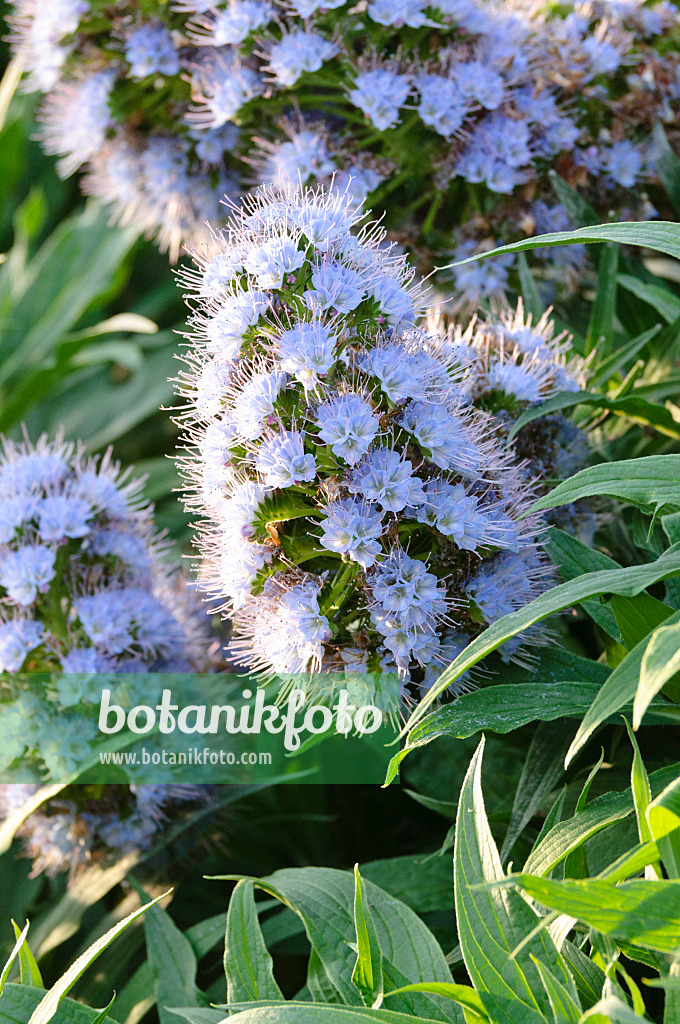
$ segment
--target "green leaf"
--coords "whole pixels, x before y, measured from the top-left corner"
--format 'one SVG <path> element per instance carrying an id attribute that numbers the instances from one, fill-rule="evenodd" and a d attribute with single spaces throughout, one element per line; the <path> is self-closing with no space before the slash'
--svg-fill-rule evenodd
<path id="1" fill-rule="evenodd" d="M 654 512 L 664 508 L 674 511 L 680 510 L 680 455 L 661 455 L 602 464 L 587 468 L 559 485 L 535 503 L 531 511 L 545 510 L 568 504 L 581 498 L 599 495 L 622 499 L 646 511 Z"/>
<path id="2" fill-rule="evenodd" d="M 564 874 L 571 877 L 586 877 L 588 872 L 586 855 L 582 845 L 571 851 L 565 860 Z M 585 809 L 589 792 L 592 784 L 604 761 L 604 750 L 602 750 L 598 760 L 589 773 L 583 786 L 575 807 L 575 816 Z"/>
<path id="3" fill-rule="evenodd" d="M 657 122 L 653 130 L 653 136 L 655 151 L 655 162 L 658 173 L 676 212 L 680 213 L 680 161 L 675 154 L 668 141 L 661 123 Z"/>
<path id="4" fill-rule="evenodd" d="M 645 949 L 674 954 L 680 949 L 680 882 L 673 880 L 658 880 L 636 879 L 617 883 L 599 878 L 555 880 L 522 873 L 511 877 L 513 881 L 534 899 L 551 908 L 585 923 L 603 934 L 637 944 Z"/>
<path id="5" fill-rule="evenodd" d="M 637 644 L 612 672 L 588 710 L 567 753 L 566 764 L 568 765 L 575 755 L 584 745 L 597 727 L 635 698 L 639 684 L 642 661 L 650 639 L 650 635 Z M 666 620 L 669 626 L 680 622 L 680 612 L 676 612 Z"/>
<path id="6" fill-rule="evenodd" d="M 307 987 L 313 1001 L 330 1004 L 336 1004 L 342 1002 L 340 995 L 330 979 L 315 949 L 311 949 L 307 970 Z"/>
<path id="7" fill-rule="evenodd" d="M 101 1010 L 94 1019 L 93 1024 L 102 1024 L 106 1020 L 113 1005 L 116 999 L 116 995 L 114 993 L 108 1005 Z"/>
<path id="8" fill-rule="evenodd" d="M 26 935 L 28 922 L 22 934 L 16 922 L 12 921 L 17 941 L 23 933 L 24 939 L 19 949 L 20 969 L 20 984 L 30 986 L 45 989 L 40 970 L 30 949 Z M 3 990 L 0 984 L 0 993 Z"/>
<path id="9" fill-rule="evenodd" d="M 599 224 L 566 232 L 549 233 L 499 247 L 437 269 L 445 270 L 465 264 L 498 255 L 566 244 L 614 242 L 648 248 L 680 259 L 680 230 L 675 222 L 655 221 L 657 222 L 638 222 Z"/>
<path id="10" fill-rule="evenodd" d="M 82 438 L 92 451 L 111 443 L 149 417 L 157 413 L 159 408 L 173 401 L 173 389 L 169 379 L 176 374 L 176 360 L 169 344 L 147 354 L 142 369 L 120 384 L 112 380 L 107 368 L 90 367 L 81 369 L 51 396 L 49 403 L 43 403 L 32 412 L 30 419 L 31 432 L 36 435 L 43 430 L 53 434 L 62 423 L 67 435 Z M 173 333 L 167 332 L 169 342 Z"/>
<path id="11" fill-rule="evenodd" d="M 618 246 L 608 241 L 600 253 L 597 290 L 586 335 L 586 353 L 590 353 L 596 347 L 605 352 L 610 350 L 613 341 L 617 291 L 617 278 L 619 254 Z"/>
<path id="12" fill-rule="evenodd" d="M 25 941 L 29 926 L 28 921 L 23 930 L 16 936 L 15 943 L 5 964 L 0 975 L 0 995 L 1 995 L 10 973 L 12 966 L 22 947 Z M 15 932 L 17 930 L 15 925 Z"/>
<path id="13" fill-rule="evenodd" d="M 110 929 L 82 954 L 47 992 L 32 1013 L 29 1024 L 48 1024 L 56 1014 L 60 1002 L 79 978 L 104 949 L 108 947 L 130 924 L 159 902 L 168 893 L 165 893 L 149 903 L 139 908 Z"/>
<path id="14" fill-rule="evenodd" d="M 254 897 L 253 882 L 244 880 L 237 884 L 231 896 L 227 915 L 224 960 L 224 967 L 227 983 L 227 997 L 229 1002 L 284 999 L 274 977 L 272 960 L 263 938 Z"/>
<path id="15" fill-rule="evenodd" d="M 642 759 L 638 745 L 629 723 L 625 722 L 634 753 L 633 761 L 631 769 L 631 786 L 640 842 L 647 843 L 653 839 L 646 815 L 648 807 L 652 799 L 651 788 L 647 772 Z"/>
<path id="16" fill-rule="evenodd" d="M 172 920 L 168 913 L 160 907 L 154 905 L 145 918 L 145 931 L 148 959 L 155 987 L 158 1012 L 162 1024 L 176 1024 L 167 1014 L 166 1007 L 179 1006 L 200 1005 L 199 993 L 195 983 L 197 968 L 196 957 L 189 941 Z"/>
<path id="17" fill-rule="evenodd" d="M 251 879 L 256 885 L 294 911 L 303 921 L 308 938 L 324 967 L 330 981 L 347 1005 L 358 1005 L 361 999 L 351 979 L 356 962 L 354 914 L 354 879 L 350 873 L 328 868 L 307 867 L 281 870 L 263 879 Z M 365 894 L 369 902 L 382 955 L 385 987 L 395 988 L 427 978 L 436 981 L 451 981 L 450 971 L 441 948 L 428 928 L 410 908 L 369 881 L 364 880 Z M 449 1006 L 442 1008 L 434 999 L 415 993 L 396 997 L 405 1011 L 431 1019 L 448 1020 L 455 1011 Z"/>
<path id="18" fill-rule="evenodd" d="M 637 277 L 620 273 L 617 280 L 620 286 L 648 304 L 668 322 L 673 323 L 680 315 L 680 299 L 669 289 L 659 285 L 651 284 Z"/>
<path id="19" fill-rule="evenodd" d="M 258 537 L 263 540 L 268 539 L 267 526 L 279 522 L 284 522 L 300 518 L 314 517 L 318 516 L 318 510 L 295 495 L 290 495 L 285 492 L 277 496 L 266 498 L 259 505 L 253 517 L 253 521 Z"/>
<path id="20" fill-rule="evenodd" d="M 641 661 L 639 681 L 633 708 L 633 727 L 637 730 L 652 699 L 675 674 L 680 671 L 680 619 L 656 629 L 649 639 Z"/>
<path id="21" fill-rule="evenodd" d="M 429 991 L 455 1002 L 466 1010 L 466 1018 L 467 1024 L 475 1024 L 489 1020 L 482 1001 L 475 989 L 470 986 L 452 983 L 423 982 L 405 986 L 401 989 L 386 993 L 384 998 L 388 998 L 398 993 L 410 991 Z"/>
<path id="22" fill-rule="evenodd" d="M 23 371 L 28 364 L 35 365 L 73 327 L 91 304 L 110 287 L 111 279 L 135 241 L 137 234 L 134 230 L 108 227 L 108 211 L 92 202 L 84 211 L 64 221 L 31 260 L 23 279 L 20 294 L 15 294 L 13 302 L 0 318 L 0 350 L 3 354 L 0 370 L 0 381 L 7 381 L 18 371 Z"/>
<path id="23" fill-rule="evenodd" d="M 673 614 L 672 608 L 647 594 L 641 594 L 633 598 L 614 594 L 610 603 L 618 624 L 624 644 L 630 650 L 647 637 L 658 626 Z"/>
<path id="24" fill-rule="evenodd" d="M 365 1005 L 379 1007 L 382 1001 L 384 987 L 383 982 L 382 955 L 378 938 L 363 882 L 357 864 L 354 868 L 355 885 L 354 908 L 354 921 L 356 938 L 357 960 L 350 979 L 359 992 Z"/>
<path id="25" fill-rule="evenodd" d="M 619 1024 L 649 1024 L 647 1019 L 640 1016 L 625 1003 L 616 996 L 608 996 L 584 1013 L 579 1024 Z"/>
<path id="26" fill-rule="evenodd" d="M 451 907 L 452 881 L 450 865 L 442 858 L 425 857 L 421 856 L 411 856 L 393 857 L 365 863 L 360 866 L 363 878 L 377 885 L 391 895 L 404 902 L 413 910 L 419 914 Z"/>
<path id="27" fill-rule="evenodd" d="M 621 397 L 612 397 L 596 392 L 581 391 L 575 392 L 558 393 L 539 405 L 527 409 L 515 422 L 508 436 L 508 442 L 512 441 L 523 427 L 537 419 L 554 412 L 578 406 L 589 406 L 608 411 L 637 423 L 653 428 L 665 436 L 676 438 L 680 436 L 680 425 L 665 406 L 655 404 L 639 394 L 627 394 Z M 651 338 L 655 332 L 648 332 Z M 602 467 L 590 467 L 596 469 Z"/>
<path id="28" fill-rule="evenodd" d="M 602 384 L 606 384 L 612 376 L 623 368 L 627 361 L 631 359 L 654 338 L 661 333 L 660 325 L 656 325 L 639 335 L 626 344 L 617 346 L 613 353 L 596 364 L 594 372 L 589 379 L 590 388 L 594 389 Z"/>
<path id="29" fill-rule="evenodd" d="M 414 710 L 402 731 L 402 735 L 416 725 L 436 698 L 466 671 L 508 639 L 556 612 L 596 595 L 615 593 L 634 596 L 655 582 L 680 573 L 680 552 L 670 549 L 654 562 L 636 566 L 588 573 L 551 589 L 519 610 L 500 619 L 481 634 L 455 658 Z M 386 783 L 394 777 L 401 757 L 396 755 L 389 768 Z"/>
<path id="30" fill-rule="evenodd" d="M 484 744 L 482 739 L 469 767 L 460 794 L 454 858 L 454 890 L 460 945 L 470 980 L 481 998 L 486 1011 L 495 1024 L 540 1024 L 551 1019 L 550 1005 L 532 958 L 532 954 L 548 965 L 567 986 L 571 981 L 569 973 L 549 935 L 540 932 L 514 960 L 511 955 L 519 940 L 529 933 L 538 922 L 537 916 L 519 894 L 487 887 L 479 888 L 479 882 L 494 882 L 504 878 L 500 859 L 486 817 L 481 786 L 481 768 Z"/>
<path id="31" fill-rule="evenodd" d="M 0 999 L 0 1024 L 25 1024 L 36 1010 L 44 994 L 41 989 L 14 984 L 6 984 Z M 64 998 L 60 1003 L 52 1018 L 55 1024 L 93 1024 L 99 1015 L 97 1011 L 68 998 Z"/>
<path id="32" fill-rule="evenodd" d="M 578 192 L 570 187 L 554 170 L 549 170 L 548 175 L 552 185 L 560 201 L 566 210 L 573 223 L 580 227 L 586 227 L 599 223 L 600 219 L 597 213 Z"/>
<path id="33" fill-rule="evenodd" d="M 534 957 L 534 962 L 544 988 L 548 996 L 553 1016 L 554 1024 L 577 1024 L 581 1015 L 581 1007 L 578 1001 L 573 983 L 569 986 L 564 985 L 542 962 Z"/>
<path id="34" fill-rule="evenodd" d="M 616 561 L 594 548 L 589 547 L 563 531 L 553 527 L 547 536 L 546 549 L 549 556 L 558 569 L 563 580 L 568 581 L 584 574 L 602 569 L 614 569 L 620 567 Z M 610 606 L 597 598 L 582 601 L 581 605 L 591 618 L 610 636 L 617 641 L 621 641 L 621 633 L 615 616 Z M 585 671 L 583 675 L 587 678 L 589 673 Z"/>
<path id="35" fill-rule="evenodd" d="M 584 810 L 570 818 L 555 824 L 531 852 L 524 866 L 524 872 L 534 875 L 545 875 L 551 872 L 570 852 L 605 828 L 633 813 L 634 807 L 631 788 L 621 792 L 606 793 L 592 800 Z M 649 778 L 652 793 L 660 794 L 670 782 L 675 780 L 680 772 L 680 763 L 652 773 Z"/>
<path id="36" fill-rule="evenodd" d="M 536 282 L 531 272 L 526 258 L 523 253 L 519 254 L 517 262 L 518 273 L 524 306 L 529 314 L 530 313 L 535 321 L 539 319 L 544 311 L 545 307 L 541 300 Z"/>
<path id="37" fill-rule="evenodd" d="M 155 1004 L 154 979 L 147 959 L 136 970 L 117 995 L 116 1010 L 117 1019 L 123 1024 L 137 1024 Z M 171 1012 L 170 1007 L 167 1012 Z"/>
<path id="38" fill-rule="evenodd" d="M 514 843 L 534 815 L 554 788 L 563 774 L 563 760 L 568 744 L 568 727 L 565 722 L 557 725 L 549 724 L 541 724 L 535 731 L 532 737 L 520 778 L 517 785 L 509 824 L 505 834 L 502 848 L 500 853 L 501 861 L 505 862 Z"/>
<path id="39" fill-rule="evenodd" d="M 658 794 L 647 806 L 646 814 L 652 837 L 657 840 L 680 827 L 680 778 L 677 778 Z"/>
<path id="40" fill-rule="evenodd" d="M 646 809 L 646 816 L 651 835 L 657 844 L 667 875 L 672 878 L 680 878 L 680 777 L 671 783 L 653 800 L 649 803 Z"/>
<path id="41" fill-rule="evenodd" d="M 599 1000 L 605 980 L 604 972 L 587 956 L 575 945 L 568 940 L 564 940 L 561 950 L 562 954 L 566 961 L 573 977 L 579 998 L 582 1006 L 589 1007 L 593 1005 Z"/>
<path id="42" fill-rule="evenodd" d="M 228 1024 L 371 1024 L 434 1024 L 430 1018 L 417 1017 L 417 1023 L 413 1015 L 382 1009 L 333 1005 L 318 1005 L 301 1002 L 288 1002 L 250 1008 L 229 1017 Z"/>
<path id="43" fill-rule="evenodd" d="M 224 1009 L 201 1007 L 167 1007 L 167 1012 L 182 1018 L 192 1024 L 220 1024 L 224 1019 Z"/>

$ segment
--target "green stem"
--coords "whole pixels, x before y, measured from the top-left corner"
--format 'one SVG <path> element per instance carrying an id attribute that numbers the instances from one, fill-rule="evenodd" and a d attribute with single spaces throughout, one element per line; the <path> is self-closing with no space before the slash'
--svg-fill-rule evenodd
<path id="1" fill-rule="evenodd" d="M 422 236 L 427 236 L 432 230 L 437 215 L 444 199 L 444 192 L 441 190 L 436 190 L 434 194 L 427 214 L 423 223 L 422 232 Z"/>

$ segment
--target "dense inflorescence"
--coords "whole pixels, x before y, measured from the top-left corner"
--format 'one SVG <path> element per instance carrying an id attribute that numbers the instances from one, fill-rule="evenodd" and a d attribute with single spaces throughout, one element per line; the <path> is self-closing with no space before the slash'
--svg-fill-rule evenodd
<path id="1" fill-rule="evenodd" d="M 111 785 L 105 787 L 75 786 L 64 789 L 60 794 L 45 801 L 23 821 L 18 831 L 24 854 L 33 861 L 32 876 L 44 873 L 53 876 L 66 872 L 73 878 L 92 863 L 105 864 L 114 857 L 147 851 L 162 834 L 169 819 L 180 820 L 183 811 L 210 801 L 212 791 L 210 786 L 131 784 L 131 786 Z M 21 814 L 29 800 L 35 800 L 40 794 L 40 784 L 0 784 L 0 819 L 11 819 L 14 814 Z"/>
<path id="2" fill-rule="evenodd" d="M 136 0 L 103 6 L 96 0 L 14 0 L 12 43 L 27 69 L 26 86 L 46 94 L 41 117 L 46 148 L 59 156 L 62 174 L 86 167 L 85 188 L 110 203 L 117 217 L 155 235 L 175 257 L 182 241 L 195 242 L 205 235 L 204 221 L 217 219 L 216 193 L 227 191 L 233 199 L 250 181 L 325 183 L 337 172 L 343 191 L 349 180 L 358 199 L 379 188 L 376 201 L 390 209 L 390 224 L 409 241 L 439 253 L 462 245 L 464 252 L 486 242 L 490 225 L 497 238 L 526 234 L 542 220 L 562 220 L 567 213 L 555 203 L 547 174 L 553 168 L 599 209 L 644 215 L 651 210 L 633 191 L 654 178 L 654 154 L 648 144 L 651 125 L 662 120 L 674 134 L 680 100 L 680 57 L 677 44 L 677 10 L 665 0 L 648 5 L 639 0 L 567 4 L 559 9 L 525 0 L 439 0 L 429 5 L 422 0 L 372 1 L 358 6 L 309 0 L 178 0 L 149 9 Z M 481 296 L 499 287 L 487 263 L 474 271 Z M 467 235 L 450 237 L 463 224 Z"/>
<path id="3" fill-rule="evenodd" d="M 579 368 L 567 363 L 563 337 L 555 340 L 547 317 L 534 326 L 520 312 L 499 322 L 441 336 L 417 326 L 426 298 L 404 256 L 394 255 L 378 224 L 356 228 L 362 218 L 351 195 L 334 190 L 265 188 L 242 204 L 206 252 L 194 251 L 195 269 L 180 272 L 193 309 L 186 371 L 179 377 L 188 454 L 178 460 L 188 480 L 187 505 L 200 516 L 201 584 L 233 618 L 234 651 L 243 664 L 266 675 L 312 671 L 397 671 L 417 681 L 447 661 L 467 638 L 541 591 L 549 574 L 540 552 L 541 521 L 528 514 L 533 482 L 500 437 L 499 422 L 488 404 L 501 393 L 516 409 L 578 384 Z"/>
<path id="4" fill-rule="evenodd" d="M 130 479 L 106 453 L 100 460 L 86 455 L 82 447 L 43 435 L 36 444 L 3 440 L 0 456 L 0 672 L 56 672 L 68 680 L 70 674 L 115 672 L 182 671 L 204 668 L 208 664 L 210 643 L 204 618 L 197 615 L 198 602 L 166 558 L 166 543 L 154 526 L 152 508 L 141 497 L 144 479 Z M 78 703 L 79 695 L 66 699 L 67 681 L 61 706 Z"/>

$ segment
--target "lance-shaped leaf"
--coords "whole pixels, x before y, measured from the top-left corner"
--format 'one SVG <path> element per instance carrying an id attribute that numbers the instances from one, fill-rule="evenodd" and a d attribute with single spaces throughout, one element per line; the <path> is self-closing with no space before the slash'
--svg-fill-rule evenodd
<path id="1" fill-rule="evenodd" d="M 135 920 L 169 894 L 165 893 L 149 903 L 136 910 L 110 929 L 77 958 L 71 966 L 47 992 L 33 1012 L 28 1024 L 48 1024 L 56 1014 L 60 1002 L 88 967 L 99 955 L 106 948 Z"/>
<path id="2" fill-rule="evenodd" d="M 436 1024 L 432 1019 L 381 1009 L 333 1005 L 323 1005 L 300 1002 L 286 1002 L 248 1008 L 229 1017 L 223 1024 L 283 1024 Z"/>
<path id="3" fill-rule="evenodd" d="M 644 510 L 653 512 L 662 508 L 677 511 L 680 507 L 680 491 L 678 484 L 680 477 L 680 455 L 657 455 L 641 458 L 601 464 L 587 468 L 564 481 L 534 504 L 532 511 L 546 510 L 570 503 L 584 497 L 603 495 L 624 500 Z"/>
<path id="4" fill-rule="evenodd" d="M 680 621 L 668 622 L 656 629 L 650 637 L 642 658 L 639 681 L 633 708 L 633 726 L 637 730 L 652 699 L 675 674 L 680 671 Z"/>
<path id="5" fill-rule="evenodd" d="M 4 966 L 0 975 L 0 995 L 1 995 L 10 973 L 12 967 L 25 941 L 29 926 L 28 921 L 23 930 L 16 936 L 14 945 Z"/>
<path id="6" fill-rule="evenodd" d="M 526 874 L 513 875 L 511 880 L 533 898 L 548 907 L 571 916 L 604 934 L 657 952 L 674 954 L 680 950 L 680 882 L 673 880 L 657 880 L 637 879 L 617 883 L 601 878 L 555 880 Z"/>
<path id="7" fill-rule="evenodd" d="M 540 919 L 518 893 L 511 890 L 479 885 L 504 879 L 500 858 L 487 821 L 481 786 L 481 769 L 484 744 L 482 739 L 469 767 L 460 795 L 456 827 L 454 862 L 454 886 L 456 913 L 461 949 L 470 980 L 481 998 L 486 1011 L 495 1024 L 541 1024 L 552 1019 L 550 1003 L 532 959 L 532 954 L 549 966 L 561 983 L 573 989 L 573 982 L 565 963 L 548 934 L 541 932 L 513 959 L 511 954 L 525 936 L 534 929 Z"/>
<path id="8" fill-rule="evenodd" d="M 360 1004 L 361 998 L 351 979 L 356 961 L 354 911 L 354 879 L 350 873 L 328 868 L 307 867 L 280 870 L 264 879 L 251 879 L 256 886 L 278 899 L 300 917 L 310 942 L 324 968 L 329 980 L 345 1003 L 351 1006 Z M 451 974 L 442 950 L 434 936 L 422 921 L 409 907 L 369 881 L 363 881 L 383 957 L 384 987 L 393 989 L 424 979 L 450 982 Z M 394 999 L 395 1008 L 430 1019 L 462 1021 L 462 1014 L 456 1007 L 420 993 L 406 993 Z"/>
<path id="9" fill-rule="evenodd" d="M 585 599 L 603 594 L 614 593 L 634 596 L 655 582 L 680 573 L 680 550 L 670 549 L 654 562 L 636 566 L 588 573 L 551 589 L 519 610 L 501 618 L 466 647 L 444 672 L 415 709 L 402 731 L 402 735 L 409 732 L 424 715 L 435 699 L 466 671 L 498 647 L 505 641 L 545 618 Z M 400 752 L 391 763 L 386 782 L 391 781 L 404 754 Z"/>
<path id="10" fill-rule="evenodd" d="M 443 270 L 498 255 L 561 245 L 599 243 L 608 241 L 644 247 L 667 254 L 680 259 L 680 229 L 676 223 L 657 221 L 655 222 L 636 222 L 605 224 L 598 224 L 566 232 L 549 233 L 499 247 L 437 269 Z"/>
<path id="11" fill-rule="evenodd" d="M 572 851 L 603 829 L 633 813 L 634 805 L 631 788 L 621 792 L 610 792 L 597 797 L 578 814 L 554 825 L 535 847 L 527 859 L 524 870 L 527 874 L 538 875 L 548 874 Z M 680 764 L 675 764 L 650 774 L 649 781 L 652 793 L 659 794 L 672 782 L 676 780 L 680 772 Z"/>
<path id="12" fill-rule="evenodd" d="M 542 962 L 534 958 L 535 965 L 550 1001 L 554 1024 L 578 1024 L 581 1014 L 581 1007 L 571 985 L 568 989 Z"/>
<path id="13" fill-rule="evenodd" d="M 16 922 L 11 921 L 18 941 L 23 933 L 23 940 L 19 949 L 20 973 L 20 981 L 21 985 L 31 986 L 43 989 L 44 985 L 41 974 L 26 937 L 28 926 L 28 921 L 23 932 L 21 932 Z"/>
<path id="14" fill-rule="evenodd" d="M 24 1024 L 33 1014 L 44 995 L 44 991 L 35 987 L 9 983 L 5 987 L 0 1000 L 0 1024 Z M 98 1011 L 68 998 L 64 998 L 60 1003 L 52 1019 L 53 1024 L 94 1024 L 100 1015 Z"/>
<path id="15" fill-rule="evenodd" d="M 380 1006 L 383 994 L 383 974 L 382 953 L 363 881 L 359 872 L 358 865 L 355 865 L 354 925 L 356 937 L 357 959 L 350 979 L 359 992 L 366 1006 Z"/>
<path id="16" fill-rule="evenodd" d="M 671 783 L 648 804 L 646 810 L 646 815 L 651 835 L 657 844 L 667 874 L 672 878 L 680 878 L 680 777 Z"/>
<path id="17" fill-rule="evenodd" d="M 229 1002 L 284 999 L 274 978 L 272 960 L 263 938 L 254 897 L 254 887 L 251 881 L 243 880 L 238 883 L 231 896 L 227 915 L 224 960 L 224 966 L 227 983 L 227 997 Z"/>
<path id="18" fill-rule="evenodd" d="M 601 1000 L 594 1006 L 584 1013 L 578 1024 L 649 1024 L 648 1019 L 642 1017 L 616 996 L 611 995 Z"/>
<path id="19" fill-rule="evenodd" d="M 654 632 L 635 646 L 611 674 L 601 689 L 585 716 L 568 751 L 566 761 L 567 765 L 584 745 L 597 727 L 635 698 L 639 687 L 642 662 L 649 642 Z M 680 623 L 680 612 L 676 612 L 666 620 L 666 628 Z"/>

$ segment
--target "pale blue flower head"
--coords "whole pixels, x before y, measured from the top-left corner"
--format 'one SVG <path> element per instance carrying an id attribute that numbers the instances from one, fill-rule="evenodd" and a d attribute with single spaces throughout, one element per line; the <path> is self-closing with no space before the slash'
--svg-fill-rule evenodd
<path id="1" fill-rule="evenodd" d="M 269 487 L 285 488 L 297 483 L 310 482 L 316 478 L 316 466 L 314 456 L 304 451 L 303 437 L 299 432 L 285 431 L 264 442 L 259 447 L 255 464 L 256 471 L 264 478 L 264 484 Z"/>
<path id="2" fill-rule="evenodd" d="M 404 105 L 411 91 L 411 80 L 409 76 L 384 68 L 361 71 L 356 77 L 349 95 L 350 102 L 361 110 L 379 131 L 383 131 L 396 125 L 399 120 L 399 111 Z"/>
<path id="3" fill-rule="evenodd" d="M 130 66 L 129 74 L 132 78 L 140 80 L 152 74 L 171 76 L 178 74 L 180 69 L 179 57 L 168 29 L 160 21 L 150 21 L 129 32 L 125 41 L 125 58 Z"/>
<path id="4" fill-rule="evenodd" d="M 349 392 L 341 395 L 319 406 L 315 415 L 321 440 L 330 445 L 335 455 L 350 465 L 354 465 L 365 454 L 378 433 L 379 425 L 370 404 L 361 395 Z"/>

